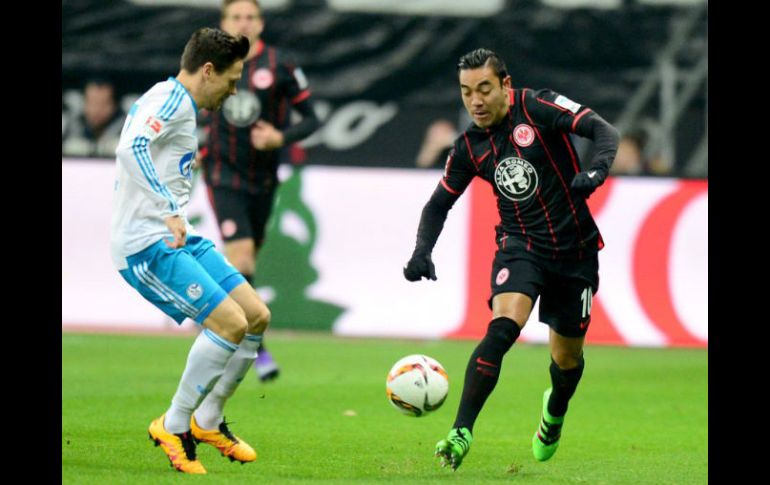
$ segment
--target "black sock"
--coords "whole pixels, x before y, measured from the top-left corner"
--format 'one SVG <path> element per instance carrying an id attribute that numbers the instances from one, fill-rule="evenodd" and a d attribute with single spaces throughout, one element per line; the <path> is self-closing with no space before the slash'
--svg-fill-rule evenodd
<path id="1" fill-rule="evenodd" d="M 475 421 L 486 400 L 493 390 L 497 382 L 503 357 L 517 339 L 521 330 L 518 324 L 510 318 L 504 317 L 499 317 L 492 320 L 489 325 L 485 336 L 471 355 L 466 371 L 462 396 L 456 419 L 453 428 L 466 427 L 472 432 Z"/>
<path id="2" fill-rule="evenodd" d="M 567 410 L 569 401 L 572 397 L 582 376 L 584 367 L 584 361 L 581 354 L 578 366 L 572 369 L 564 370 L 560 369 L 556 363 L 552 359 L 550 367 L 550 372 L 552 384 L 552 391 L 547 405 L 549 414 L 555 417 L 565 416 Z"/>

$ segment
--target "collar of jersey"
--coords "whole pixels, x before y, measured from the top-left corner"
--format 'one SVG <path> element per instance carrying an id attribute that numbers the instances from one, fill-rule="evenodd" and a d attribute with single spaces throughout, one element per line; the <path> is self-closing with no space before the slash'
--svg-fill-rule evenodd
<path id="1" fill-rule="evenodd" d="M 184 87 L 184 85 L 175 78 L 170 76 L 168 79 L 169 81 L 173 81 L 180 85 L 181 87 L 188 96 L 196 113 L 198 112 L 198 108 L 193 98 L 190 94 L 188 90 Z"/>

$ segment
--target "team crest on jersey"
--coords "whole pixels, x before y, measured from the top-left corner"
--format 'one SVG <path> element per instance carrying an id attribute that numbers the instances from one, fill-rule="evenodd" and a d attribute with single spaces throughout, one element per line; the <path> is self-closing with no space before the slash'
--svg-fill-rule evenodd
<path id="1" fill-rule="evenodd" d="M 202 287 L 197 283 L 193 283 L 189 285 L 186 291 L 188 297 L 193 300 L 200 298 L 203 293 Z"/>
<path id="2" fill-rule="evenodd" d="M 237 223 L 231 219 L 227 219 L 221 222 L 220 229 L 223 237 L 228 238 L 232 236 L 236 233 L 237 229 Z"/>
<path id="3" fill-rule="evenodd" d="M 195 152 L 188 152 L 180 159 L 179 166 L 179 170 L 182 175 L 189 180 L 193 179 L 192 178 L 192 171 L 194 163 Z"/>
<path id="4" fill-rule="evenodd" d="M 509 270 L 506 268 L 502 268 L 498 273 L 496 277 L 496 283 L 498 286 L 504 283 L 508 278 L 510 274 Z"/>
<path id="5" fill-rule="evenodd" d="M 530 126 L 526 124 L 520 124 L 513 130 L 513 137 L 516 143 L 521 147 L 525 147 L 529 146 L 533 143 L 535 136 L 534 130 Z"/>
<path id="6" fill-rule="evenodd" d="M 258 98 L 254 93 L 245 90 L 239 91 L 234 95 L 227 98 L 222 107 L 223 114 L 228 123 L 237 127 L 247 127 L 257 120 L 261 112 L 261 104 Z"/>
<path id="7" fill-rule="evenodd" d="M 515 157 L 510 157 L 501 161 L 496 168 L 494 177 L 495 183 L 500 193 L 505 197 L 510 200 L 519 202 L 527 199 L 535 193 L 538 185 L 538 177 L 535 168 L 527 161 L 523 159 Z"/>
<path id="8" fill-rule="evenodd" d="M 264 68 L 259 68 L 252 76 L 252 81 L 253 85 L 260 89 L 267 89 L 272 85 L 274 81 L 274 77 L 270 69 Z"/>

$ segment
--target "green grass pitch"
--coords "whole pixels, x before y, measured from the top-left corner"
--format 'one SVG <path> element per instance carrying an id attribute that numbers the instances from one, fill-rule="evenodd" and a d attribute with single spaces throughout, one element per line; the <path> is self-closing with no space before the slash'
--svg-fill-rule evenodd
<path id="1" fill-rule="evenodd" d="M 457 472 L 441 468 L 432 454 L 435 442 L 445 436 L 455 417 L 467 358 L 477 343 L 469 341 L 421 341 L 337 338 L 322 334 L 269 333 L 268 346 L 281 365 L 282 376 L 271 385 L 259 385 L 252 369 L 225 409 L 232 430 L 258 449 L 258 462 L 244 465 L 230 462 L 209 446 L 199 445 L 198 454 L 209 474 L 189 477 L 170 468 L 164 453 L 147 439 L 147 425 L 167 408 L 183 368 L 193 335 L 155 336 L 92 335 L 64 333 L 62 337 L 62 484 L 179 484 L 184 483 L 237 484 L 509 484 L 672 485 L 705 484 L 708 480 L 708 351 L 703 349 L 652 349 L 588 346 L 585 351 L 586 367 L 583 379 L 570 405 L 559 450 L 549 462 L 539 463 L 531 456 L 530 439 L 538 423 L 542 393 L 549 384 L 547 346 L 518 343 L 505 358 L 500 380 L 477 421 L 471 451 Z M 424 418 L 402 416 L 385 399 L 385 376 L 396 359 L 411 353 L 423 353 L 441 361 L 450 376 L 450 394 L 442 408 Z"/>

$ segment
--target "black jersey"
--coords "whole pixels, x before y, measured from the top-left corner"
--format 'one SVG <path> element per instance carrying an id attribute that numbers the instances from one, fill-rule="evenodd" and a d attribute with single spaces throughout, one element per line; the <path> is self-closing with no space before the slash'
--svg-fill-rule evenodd
<path id="1" fill-rule="evenodd" d="M 592 114 L 590 109 L 550 90 L 535 91 L 526 88 L 509 91 L 511 102 L 510 110 L 500 124 L 486 129 L 479 128 L 473 123 L 458 137 L 448 157 L 441 185 L 453 195 L 460 195 L 476 175 L 492 184 L 501 221 L 497 228 L 499 248 L 519 247 L 538 256 L 550 259 L 581 259 L 594 254 L 603 247 L 603 241 L 584 198 L 570 189 L 571 181 L 580 169 L 577 154 L 568 134 L 585 132 L 580 128 Z"/>
<path id="2" fill-rule="evenodd" d="M 293 107 L 302 107 L 303 115 L 312 112 L 309 102 L 311 94 L 303 73 L 284 52 L 260 41 L 257 56 L 244 63 L 243 74 L 237 85 L 237 93 L 227 98 L 221 110 L 202 114 L 200 124 L 207 131 L 207 140 L 202 157 L 204 178 L 209 187 L 223 186 L 252 193 L 261 193 L 272 190 L 277 185 L 277 169 L 280 159 L 281 150 L 259 151 L 252 146 L 250 133 L 252 127 L 260 119 L 270 122 L 275 128 L 284 132 L 285 146 L 310 134 L 309 132 L 288 134 L 285 130 L 290 124 L 290 112 Z"/>

